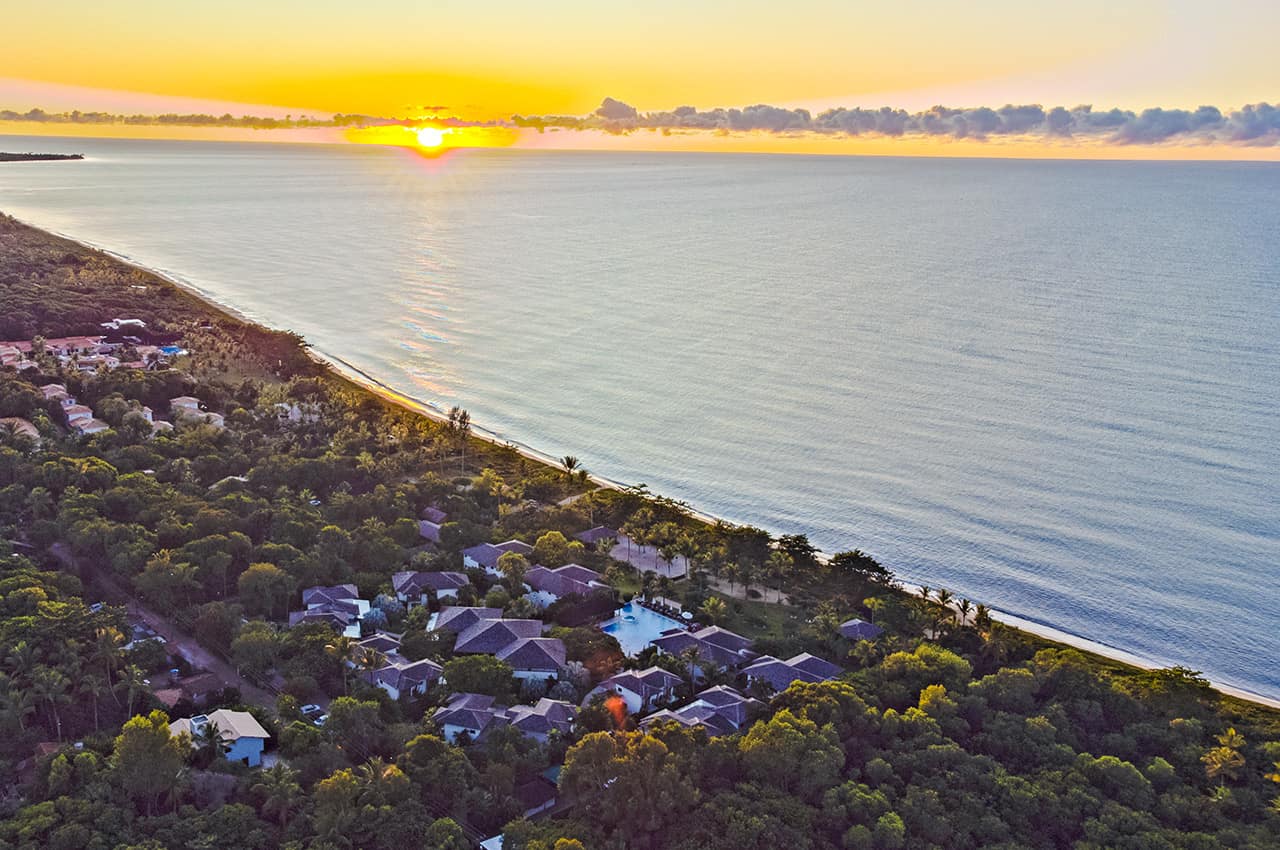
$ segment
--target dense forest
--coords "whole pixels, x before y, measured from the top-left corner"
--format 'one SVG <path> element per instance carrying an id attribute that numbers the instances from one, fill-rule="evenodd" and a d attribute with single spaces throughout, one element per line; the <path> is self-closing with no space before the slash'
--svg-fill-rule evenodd
<path id="1" fill-rule="evenodd" d="M 152 331 L 180 338 L 186 353 L 165 369 L 85 372 L 40 354 L 34 368 L 0 371 L 0 420 L 31 422 L 38 437 L 10 425 L 0 428 L 0 761 L 17 779 L 0 800 L 0 848 L 465 848 L 501 832 L 508 850 L 596 848 L 1273 848 L 1280 845 L 1280 716 L 1259 706 L 1221 696 L 1190 669 L 1141 671 L 1047 642 L 994 623 L 984 607 L 937 590 L 906 594 L 887 567 L 857 549 L 822 558 L 803 537 L 695 520 L 681 505 L 643 490 L 595 489 L 573 457 L 554 468 L 474 437 L 462 412 L 438 422 L 398 408 L 314 364 L 297 337 L 241 323 L 139 269 L 0 217 L 0 338 L 24 340 L 90 333 L 112 317 L 143 318 Z M 618 600 L 660 596 L 753 639 L 757 650 L 781 657 L 807 651 L 846 670 L 835 682 L 795 683 L 777 694 L 754 686 L 761 707 L 736 735 L 666 723 L 646 725 L 587 696 L 602 679 L 624 668 L 658 665 L 681 677 L 680 700 L 707 684 L 734 684 L 731 670 L 695 683 L 684 660 L 648 651 L 627 659 L 616 641 L 558 603 L 542 614 L 566 645 L 569 671 L 553 684 L 521 680 L 493 656 L 455 655 L 450 639 L 425 627 L 438 602 L 406 610 L 391 590 L 397 570 L 461 571 L 469 578 L 457 601 L 534 617 L 521 580 L 532 563 L 556 566 L 572 561 L 599 571 Z M 286 624 L 303 587 L 349 583 L 374 604 L 368 623 L 404 635 L 403 653 L 440 662 L 449 684 L 395 699 L 366 681 L 351 639 L 324 623 Z M 469 743 L 450 743 L 432 717 L 454 689 L 526 705 L 547 696 L 583 705 L 572 733 L 535 741 L 506 726 Z M 171 737 L 169 720 L 217 708 L 248 710 L 271 735 L 272 765 L 254 768 L 227 760 L 217 737 Z M 239 679 L 196 699 L 159 702 L 157 684 L 192 665 L 170 647 L 186 637 Z M 679 581 L 639 571 L 572 536 L 600 524 L 620 529 L 667 561 L 684 558 L 690 574 Z M 463 548 L 515 538 L 535 547 L 527 558 L 504 558 L 501 576 L 464 566 Z M 68 429 L 64 408 L 40 389 L 58 383 L 111 427 L 88 437 Z M 186 419 L 159 433 L 142 413 L 169 416 L 175 397 L 192 397 L 225 418 L 225 428 Z M 528 788 L 556 775 L 559 801 L 550 812 L 526 818 Z M 837 627 L 853 615 L 884 628 L 878 640 L 849 642 Z M 136 639 L 140 607 L 168 623 L 170 642 Z M 422 539 L 417 520 L 430 508 L 448 514 L 434 545 Z M 308 702 L 328 707 L 322 727 L 302 712 Z"/>

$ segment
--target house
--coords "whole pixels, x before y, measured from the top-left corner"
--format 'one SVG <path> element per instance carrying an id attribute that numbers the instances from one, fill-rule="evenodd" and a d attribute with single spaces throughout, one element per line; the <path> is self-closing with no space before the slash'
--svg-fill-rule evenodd
<path id="1" fill-rule="evenodd" d="M 199 399 L 188 396 L 183 396 L 170 399 L 171 417 L 176 421 L 185 420 L 209 424 L 217 428 L 223 428 L 225 424 L 224 417 L 220 414 L 201 409 Z"/>
<path id="2" fill-rule="evenodd" d="M 60 400 L 69 398 L 68 391 L 64 385 L 55 383 L 42 386 L 40 390 L 43 396 L 47 400 Z"/>
<path id="3" fill-rule="evenodd" d="M 528 571 L 525 577 L 525 584 L 531 588 L 531 593 L 527 594 L 527 598 L 544 607 L 565 596 L 572 594 L 586 596 L 595 589 L 610 589 L 598 572 L 577 564 L 569 564 L 553 570 L 540 565 Z"/>
<path id="4" fill-rule="evenodd" d="M 601 682 L 597 689 L 587 696 L 588 702 L 596 693 L 606 692 L 620 696 L 626 704 L 629 712 L 635 714 L 644 713 L 671 700 L 675 690 L 681 683 L 681 677 L 655 666 L 639 671 L 623 671 Z"/>
<path id="5" fill-rule="evenodd" d="M 593 549 L 602 540 L 611 540 L 616 541 L 620 539 L 620 532 L 606 526 L 597 526 L 574 535 L 574 538 L 581 542 L 586 546 Z"/>
<path id="6" fill-rule="evenodd" d="M 484 543 L 462 550 L 464 566 L 474 569 L 482 568 L 494 575 L 501 575 L 497 565 L 500 557 L 508 551 L 527 556 L 532 555 L 533 547 L 528 544 L 518 540 L 509 540 L 499 544 Z"/>
<path id="7" fill-rule="evenodd" d="M 443 671 L 441 665 L 429 659 L 423 659 L 411 662 L 397 654 L 387 657 L 387 663 L 379 668 L 362 672 L 359 678 L 384 690 L 395 700 L 406 694 L 423 695 L 432 683 L 440 679 Z"/>
<path id="8" fill-rule="evenodd" d="M 211 695 L 223 689 L 224 685 L 222 681 L 216 674 L 207 672 L 192 675 L 173 682 L 171 687 L 156 690 L 154 694 L 158 700 L 171 710 L 180 701 L 184 699 L 194 704 L 201 703 Z"/>
<path id="9" fill-rule="evenodd" d="M 526 736 L 544 743 L 553 732 L 567 735 L 572 732 L 577 713 L 577 708 L 567 702 L 543 697 L 534 706 L 518 705 L 507 710 L 507 719 L 510 725 L 520 731 Z"/>
<path id="10" fill-rule="evenodd" d="M 117 357 L 107 354 L 91 354 L 79 356 L 76 360 L 76 368 L 82 372 L 92 372 L 96 371 L 100 368 L 115 369 L 120 366 L 120 361 Z"/>
<path id="11" fill-rule="evenodd" d="M 21 435 L 27 438 L 33 447 L 39 448 L 41 444 L 41 438 L 38 430 L 34 424 L 28 420 L 18 417 L 0 418 L 0 427 L 10 429 L 14 435 Z"/>
<path id="12" fill-rule="evenodd" d="M 73 425 L 76 420 L 83 419 L 89 419 L 93 418 L 93 413 L 92 409 L 84 405 L 76 403 L 68 405 L 63 404 L 63 411 L 69 425 Z"/>
<path id="13" fill-rule="evenodd" d="M 369 611 L 370 603 L 358 597 L 358 590 L 353 583 L 333 586 L 312 586 L 301 591 L 304 610 L 289 613 L 289 625 L 294 626 L 304 622 L 327 622 L 345 636 L 360 638 L 360 619 Z"/>
<path id="14" fill-rule="evenodd" d="M 783 691 L 795 681 L 814 683 L 833 680 L 844 672 L 840 667 L 808 653 L 802 653 L 784 661 L 771 656 L 761 656 L 741 671 L 749 683 L 763 682 L 768 684 L 775 691 Z"/>
<path id="15" fill-rule="evenodd" d="M 70 424 L 77 432 L 83 435 L 90 435 L 99 433 L 111 429 L 108 424 L 95 418 L 78 418 Z"/>
<path id="16" fill-rule="evenodd" d="M 448 515 L 447 513 L 434 506 L 427 506 L 421 513 L 421 517 L 425 520 L 437 525 L 441 525 L 447 521 Z"/>
<path id="17" fill-rule="evenodd" d="M 207 714 L 173 721 L 169 726 L 171 735 L 188 734 L 194 740 L 200 737 L 211 723 L 220 732 L 224 747 L 225 757 L 230 761 L 242 761 L 250 767 L 260 766 L 262 751 L 269 734 L 249 712 L 219 709 Z"/>
<path id="18" fill-rule="evenodd" d="M 146 328 L 147 323 L 140 319 L 133 318 L 125 319 L 117 318 L 100 324 L 102 328 L 112 330 L 142 330 Z"/>
<path id="19" fill-rule="evenodd" d="M 464 654 L 486 654 L 495 655 L 512 644 L 522 639 L 542 637 L 543 621 L 524 619 L 488 619 L 478 621 L 458 633 L 454 649 L 455 655 Z"/>
<path id="20" fill-rule="evenodd" d="M 528 680 L 544 679 L 558 676 L 564 667 L 566 658 L 566 650 L 562 641 L 555 638 L 529 637 L 516 640 L 495 653 L 498 659 L 510 665 L 516 678 Z"/>
<path id="21" fill-rule="evenodd" d="M 566 734 L 571 733 L 577 710 L 567 702 L 543 698 L 534 706 L 521 705 L 508 708 L 498 705 L 492 696 L 468 693 L 456 694 L 446 705 L 435 710 L 433 718 L 445 739 L 452 742 L 475 741 L 491 729 L 511 725 L 526 736 L 544 743 L 554 732 Z"/>
<path id="22" fill-rule="evenodd" d="M 397 598 L 408 606 L 426 604 L 431 600 L 456 599 L 460 589 L 468 585 L 470 581 L 466 574 L 457 572 L 402 571 L 393 574 L 392 579 L 393 590 Z"/>
<path id="23" fill-rule="evenodd" d="M 520 806 L 524 817 L 531 818 L 538 814 L 548 811 L 556 805 L 558 798 L 558 786 L 545 777 L 539 775 L 515 788 L 514 795 Z"/>
<path id="24" fill-rule="evenodd" d="M 839 631 L 842 636 L 852 641 L 874 640 L 883 634 L 883 629 L 873 624 L 858 618 L 852 618 L 839 625 Z"/>
<path id="25" fill-rule="evenodd" d="M 24 354 L 22 350 L 14 345 L 6 343 L 0 343 L 0 366 L 18 366 L 24 359 Z"/>
<path id="26" fill-rule="evenodd" d="M 685 726 L 705 728 L 710 736 L 733 734 L 743 728 L 752 718 L 765 709 L 764 703 L 752 698 L 746 697 L 736 690 L 725 686 L 717 686 L 700 692 L 690 704 L 674 710 L 664 709 L 649 715 L 641 721 L 642 728 L 667 719 Z"/>
<path id="27" fill-rule="evenodd" d="M 505 709 L 495 706 L 495 698 L 488 695 L 469 693 L 462 693 L 454 696 L 446 705 L 439 708 L 433 713 L 433 719 L 440 728 L 444 740 L 459 744 L 460 739 L 474 741 L 493 725 L 506 723 Z"/>
<path id="28" fill-rule="evenodd" d="M 424 539 L 432 543 L 439 543 L 442 524 L 423 519 L 418 521 L 418 525 L 419 535 Z"/>
<path id="29" fill-rule="evenodd" d="M 734 669 L 753 660 L 757 655 L 751 651 L 752 641 L 718 626 L 709 626 L 693 632 L 677 629 L 668 630 L 650 643 L 665 654 L 677 656 L 690 649 L 695 649 L 701 662 L 712 664 L 721 669 Z"/>
<path id="30" fill-rule="evenodd" d="M 446 630 L 459 634 L 482 620 L 496 620 L 502 617 L 502 609 L 497 608 L 470 606 L 449 606 L 432 615 L 428 622 L 428 631 Z"/>

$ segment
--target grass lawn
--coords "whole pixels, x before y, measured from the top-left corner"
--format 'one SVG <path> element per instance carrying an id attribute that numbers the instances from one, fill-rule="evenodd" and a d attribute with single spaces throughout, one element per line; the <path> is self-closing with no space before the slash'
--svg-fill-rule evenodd
<path id="1" fill-rule="evenodd" d="M 808 615 L 804 608 L 787 606 L 755 600 L 727 600 L 729 612 L 728 616 L 722 625 L 729 630 L 755 640 L 766 638 L 782 638 L 795 635 L 804 624 Z"/>

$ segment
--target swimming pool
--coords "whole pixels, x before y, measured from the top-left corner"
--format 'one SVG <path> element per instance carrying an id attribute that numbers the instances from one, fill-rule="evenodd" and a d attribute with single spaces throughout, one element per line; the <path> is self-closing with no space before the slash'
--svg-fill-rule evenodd
<path id="1" fill-rule="evenodd" d="M 670 629 L 684 627 L 681 622 L 652 611 L 633 601 L 626 604 L 615 612 L 615 617 L 601 625 L 602 631 L 611 634 L 618 640 L 624 654 L 632 658 L 643 650 L 651 641 Z"/>

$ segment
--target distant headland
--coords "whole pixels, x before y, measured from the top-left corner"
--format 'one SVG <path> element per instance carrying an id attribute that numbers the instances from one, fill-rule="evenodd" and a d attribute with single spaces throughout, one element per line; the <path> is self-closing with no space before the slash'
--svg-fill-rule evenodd
<path id="1" fill-rule="evenodd" d="M 84 154 L 34 153 L 16 153 L 0 152 L 0 162 L 52 161 L 65 160 L 84 160 Z"/>

